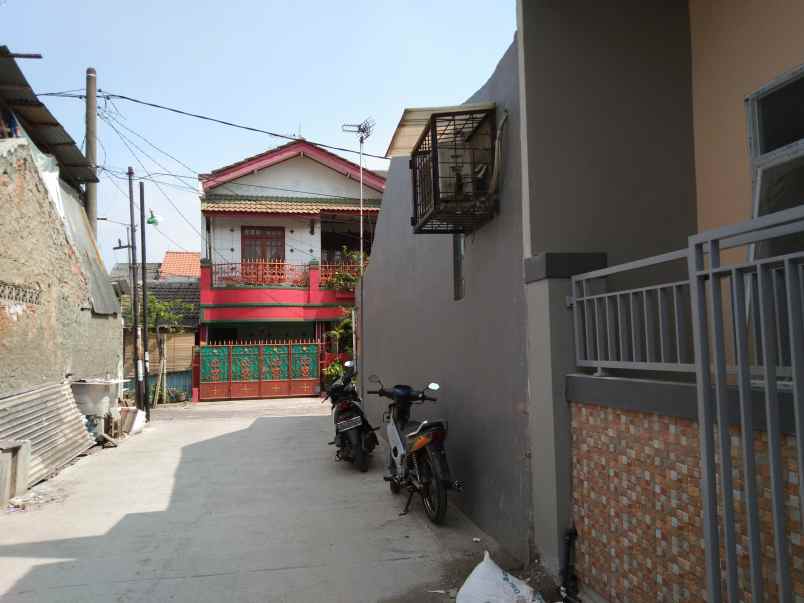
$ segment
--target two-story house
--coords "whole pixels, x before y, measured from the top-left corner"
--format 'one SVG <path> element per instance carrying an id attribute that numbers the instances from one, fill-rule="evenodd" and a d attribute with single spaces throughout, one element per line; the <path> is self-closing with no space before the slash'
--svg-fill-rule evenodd
<path id="1" fill-rule="evenodd" d="M 328 332 L 354 306 L 354 285 L 360 272 L 359 257 L 361 233 L 360 166 L 307 141 L 295 141 L 202 175 L 201 212 L 206 238 L 201 273 L 199 384 L 201 400 L 314 394 L 318 391 L 324 343 Z M 363 169 L 363 246 L 368 257 L 386 179 L 374 172 Z"/>

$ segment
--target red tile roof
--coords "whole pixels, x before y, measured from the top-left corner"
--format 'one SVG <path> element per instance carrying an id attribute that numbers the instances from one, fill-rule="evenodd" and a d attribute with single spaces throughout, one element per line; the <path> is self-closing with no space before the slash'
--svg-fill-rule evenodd
<path id="1" fill-rule="evenodd" d="M 318 215 L 323 212 L 359 212 L 359 202 L 349 198 L 323 198 L 262 196 L 256 197 L 240 196 L 208 195 L 202 198 L 201 210 L 205 213 L 215 212 L 230 213 L 268 213 L 285 215 L 290 214 Z M 378 212 L 380 208 L 380 202 L 376 200 L 364 200 L 364 212 Z"/>
<path id="2" fill-rule="evenodd" d="M 161 267 L 160 274 L 161 277 L 170 276 L 177 276 L 195 278 L 200 278 L 200 252 L 192 252 L 166 251 Z"/>

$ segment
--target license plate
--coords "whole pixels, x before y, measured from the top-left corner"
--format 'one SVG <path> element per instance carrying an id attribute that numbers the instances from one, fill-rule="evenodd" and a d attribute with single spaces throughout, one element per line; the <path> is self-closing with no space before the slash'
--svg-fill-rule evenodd
<path id="1" fill-rule="evenodd" d="M 357 416 L 350 419 L 342 421 L 336 423 L 336 430 L 339 432 L 345 431 L 362 425 L 362 417 Z"/>

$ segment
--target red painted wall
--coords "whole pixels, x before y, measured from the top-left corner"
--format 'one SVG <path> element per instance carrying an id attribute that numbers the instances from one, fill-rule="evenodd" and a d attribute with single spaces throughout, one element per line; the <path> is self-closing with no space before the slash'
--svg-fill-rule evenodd
<path id="1" fill-rule="evenodd" d="M 336 304 L 340 306 L 350 306 L 354 304 L 354 295 L 327 289 L 319 289 L 320 271 L 317 267 L 310 267 L 309 288 L 212 288 L 212 266 L 206 265 L 201 267 L 200 292 L 201 312 L 200 321 L 205 322 L 220 320 L 235 321 L 273 320 L 337 320 L 343 315 L 339 306 L 318 307 L 319 304 Z M 294 304 L 290 306 L 203 307 L 223 304 Z"/>

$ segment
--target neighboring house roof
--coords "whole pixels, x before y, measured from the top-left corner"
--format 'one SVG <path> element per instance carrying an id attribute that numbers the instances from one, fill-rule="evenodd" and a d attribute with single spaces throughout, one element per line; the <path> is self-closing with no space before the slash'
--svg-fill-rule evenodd
<path id="1" fill-rule="evenodd" d="M 130 280 L 130 264 L 127 262 L 122 262 L 120 263 L 116 263 L 109 274 L 111 280 L 115 281 L 121 279 Z M 146 263 L 146 280 L 150 282 L 158 280 L 160 276 L 160 271 L 161 263 L 157 262 Z M 139 266 L 141 270 L 141 264 Z"/>
<path id="2" fill-rule="evenodd" d="M 161 267 L 160 274 L 160 278 L 164 278 L 172 276 L 194 278 L 200 278 L 200 252 L 190 252 L 166 251 Z"/>
<path id="3" fill-rule="evenodd" d="M 5 46 L 0 46 L 0 104 L 4 105 L 16 115 L 26 133 L 38 148 L 56 158 L 60 169 L 60 177 L 77 190 L 79 185 L 88 182 L 98 182 L 91 165 L 66 131 L 36 95 L 15 61 L 14 54 Z"/>
<path id="4" fill-rule="evenodd" d="M 226 183 L 259 170 L 267 168 L 292 158 L 302 155 L 311 159 L 342 174 L 349 176 L 359 181 L 360 177 L 360 166 L 329 151 L 312 143 L 302 140 L 297 140 L 214 170 L 207 174 L 201 174 L 199 178 L 205 192 Z M 385 178 L 364 167 L 363 172 L 363 181 L 365 186 L 381 192 L 385 189 Z"/>
<path id="5" fill-rule="evenodd" d="M 268 213 L 285 215 L 290 214 L 317 215 L 328 212 L 359 212 L 360 202 L 350 198 L 314 197 L 249 196 L 231 195 L 207 195 L 202 198 L 201 210 L 206 213 Z M 377 212 L 380 208 L 380 201 L 366 199 L 363 205 L 365 212 Z"/>
<path id="6" fill-rule="evenodd" d="M 197 327 L 199 320 L 200 292 L 199 281 L 161 281 L 150 284 L 147 291 L 161 301 L 181 301 L 188 305 L 186 311 L 181 312 L 182 317 L 181 325 L 185 327 L 193 328 Z"/>
<path id="7" fill-rule="evenodd" d="M 199 322 L 200 300 L 200 286 L 198 280 L 148 282 L 148 294 L 163 302 L 183 301 L 188 306 L 179 313 L 181 317 L 180 326 L 187 328 L 196 328 Z M 130 313 L 130 295 L 123 295 L 120 302 L 125 317 Z"/>

